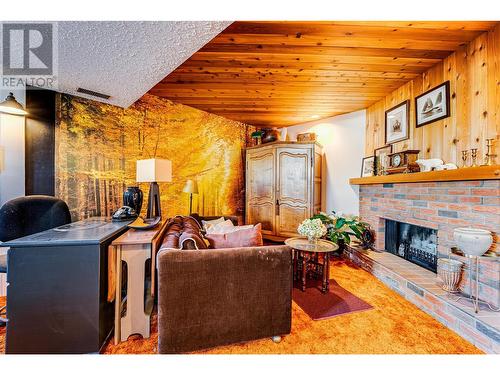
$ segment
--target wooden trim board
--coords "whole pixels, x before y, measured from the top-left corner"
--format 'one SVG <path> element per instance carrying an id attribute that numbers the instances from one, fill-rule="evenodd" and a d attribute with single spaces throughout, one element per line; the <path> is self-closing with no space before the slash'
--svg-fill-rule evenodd
<path id="1" fill-rule="evenodd" d="M 500 180 L 500 165 L 495 165 L 491 166 L 486 166 L 462 168 L 451 170 L 411 173 L 407 173 L 359 178 L 351 178 L 348 182 L 352 185 L 382 184 L 389 183 L 406 183 L 429 182 L 452 181 L 488 180 Z"/>

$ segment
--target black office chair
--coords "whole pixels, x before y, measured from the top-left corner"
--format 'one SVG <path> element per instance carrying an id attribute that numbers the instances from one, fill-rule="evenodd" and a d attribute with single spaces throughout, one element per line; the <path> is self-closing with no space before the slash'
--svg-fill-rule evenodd
<path id="1" fill-rule="evenodd" d="M 32 234 L 40 232 L 66 224 L 71 223 L 71 218 L 69 209 L 66 203 L 62 200 L 51 196 L 36 195 L 12 199 L 5 203 L 0 209 L 0 248 L 3 242 L 5 242 Z M 0 251 L 0 273 L 7 273 L 7 251 Z M 6 320 L 6 305 L 0 308 L 0 324 L 5 324 Z"/>

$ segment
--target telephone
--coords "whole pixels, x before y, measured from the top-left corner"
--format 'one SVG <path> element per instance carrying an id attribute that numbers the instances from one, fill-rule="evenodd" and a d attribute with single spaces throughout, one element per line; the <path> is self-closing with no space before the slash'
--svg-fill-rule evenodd
<path id="1" fill-rule="evenodd" d="M 112 220 L 117 221 L 124 221 L 134 219 L 138 217 L 138 215 L 135 210 L 131 207 L 127 206 L 123 206 L 114 212 L 112 216 Z"/>

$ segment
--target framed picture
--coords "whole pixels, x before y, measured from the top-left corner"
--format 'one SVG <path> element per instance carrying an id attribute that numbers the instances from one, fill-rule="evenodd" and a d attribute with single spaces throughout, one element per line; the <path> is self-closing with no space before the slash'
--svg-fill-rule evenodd
<path id="1" fill-rule="evenodd" d="M 374 156 L 370 156 L 362 159 L 361 177 L 367 177 L 374 176 L 375 168 L 375 158 Z"/>
<path id="2" fill-rule="evenodd" d="M 385 174 L 385 172 L 389 165 L 389 159 L 388 155 L 392 153 L 392 145 L 388 145 L 381 147 L 374 150 L 375 164 L 375 174 L 377 175 L 381 175 Z"/>
<path id="3" fill-rule="evenodd" d="M 448 80 L 441 85 L 437 86 L 415 98 L 416 114 L 416 128 L 439 120 L 450 116 L 450 84 Z"/>
<path id="4" fill-rule="evenodd" d="M 390 144 L 398 142 L 405 140 L 409 138 L 409 106 L 410 102 L 407 100 L 390 109 L 385 112 L 385 143 Z"/>

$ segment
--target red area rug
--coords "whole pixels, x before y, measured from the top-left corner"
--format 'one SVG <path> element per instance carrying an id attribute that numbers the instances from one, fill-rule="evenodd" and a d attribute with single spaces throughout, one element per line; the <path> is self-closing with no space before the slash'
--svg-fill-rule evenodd
<path id="1" fill-rule="evenodd" d="M 324 294 L 321 293 L 321 282 L 317 280 L 307 280 L 307 287 L 305 292 L 302 292 L 296 284 L 293 289 L 292 296 L 294 301 L 299 305 L 302 310 L 308 314 L 311 319 L 316 320 L 322 320 L 345 314 L 372 309 L 372 306 L 340 286 L 335 280 L 330 279 L 330 289 L 328 293 Z"/>

